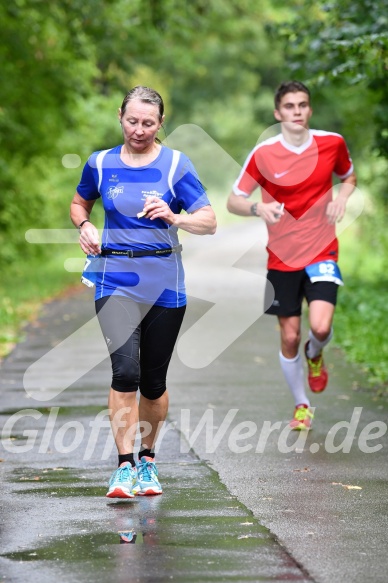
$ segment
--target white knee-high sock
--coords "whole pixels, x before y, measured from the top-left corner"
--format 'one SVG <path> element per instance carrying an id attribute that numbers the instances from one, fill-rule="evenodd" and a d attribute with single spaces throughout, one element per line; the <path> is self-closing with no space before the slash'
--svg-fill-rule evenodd
<path id="1" fill-rule="evenodd" d="M 285 378 L 293 396 L 296 406 L 302 404 L 310 405 L 310 401 L 306 395 L 304 383 L 304 375 L 303 362 L 299 354 L 295 357 L 291 359 L 286 358 L 280 351 L 279 353 L 280 365 Z"/>
<path id="2" fill-rule="evenodd" d="M 314 335 L 311 329 L 309 331 L 309 340 L 307 352 L 307 356 L 310 358 L 314 358 L 319 355 L 324 347 L 329 343 L 333 336 L 333 328 L 331 328 L 330 332 L 327 338 L 323 341 L 319 341 Z"/>

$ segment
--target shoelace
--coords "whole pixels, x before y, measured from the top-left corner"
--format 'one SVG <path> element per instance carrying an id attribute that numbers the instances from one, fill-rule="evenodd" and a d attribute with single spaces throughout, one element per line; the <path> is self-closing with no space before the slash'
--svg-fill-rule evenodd
<path id="1" fill-rule="evenodd" d="M 119 467 L 116 471 L 114 475 L 114 479 L 111 481 L 118 482 L 129 482 L 132 477 L 131 474 L 132 466 L 129 464 L 124 465 L 126 466 Z"/>
<path id="2" fill-rule="evenodd" d="M 322 355 L 319 355 L 313 359 L 308 358 L 308 363 L 311 369 L 311 375 L 314 376 L 320 376 L 322 367 L 323 360 Z"/>
<path id="3" fill-rule="evenodd" d="M 158 475 L 158 471 L 156 466 L 154 462 L 148 461 L 144 463 L 143 463 L 139 466 L 138 467 L 138 476 L 140 480 L 149 482 L 153 480 L 153 473 L 156 477 Z"/>
<path id="4" fill-rule="evenodd" d="M 298 409 L 297 409 L 295 413 L 294 418 L 299 421 L 304 421 L 306 418 L 307 417 L 313 418 L 314 416 L 309 410 L 308 408 L 302 407 Z"/>

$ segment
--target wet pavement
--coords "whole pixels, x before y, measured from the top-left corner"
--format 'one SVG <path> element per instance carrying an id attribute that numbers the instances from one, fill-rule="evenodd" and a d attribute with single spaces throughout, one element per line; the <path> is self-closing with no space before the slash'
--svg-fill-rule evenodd
<path id="1" fill-rule="evenodd" d="M 252 228 L 250 223 L 227 228 L 212 238 L 183 240 L 190 301 L 180 340 L 171 365 L 169 378 L 170 406 L 168 425 L 161 437 L 157 457 L 163 495 L 123 501 L 105 499 L 107 483 L 117 459 L 107 417 L 106 404 L 111 369 L 98 330 L 88 322 L 94 317 L 91 291 L 78 288 L 44 306 L 40 318 L 28 327 L 25 338 L 0 366 L 1 422 L 2 430 L 0 473 L 1 477 L 0 581 L 123 582 L 301 581 L 332 582 L 386 582 L 388 537 L 387 403 L 359 387 L 363 378 L 357 370 L 346 365 L 335 346 L 326 351 L 330 377 L 328 389 L 311 400 L 316 409 L 313 430 L 308 434 L 290 434 L 286 428 L 293 406 L 278 366 L 278 333 L 274 319 L 260 315 L 219 354 L 213 351 L 219 339 L 196 341 L 195 328 L 219 301 L 235 309 L 240 324 L 246 316 L 240 306 L 249 307 L 258 291 L 241 286 L 224 263 L 225 241 L 233 241 L 233 268 L 255 277 L 264 274 L 265 257 L 252 242 Z M 233 323 L 233 312 L 213 322 L 213 328 L 225 337 Z M 231 284 L 225 285 L 225 269 Z"/>

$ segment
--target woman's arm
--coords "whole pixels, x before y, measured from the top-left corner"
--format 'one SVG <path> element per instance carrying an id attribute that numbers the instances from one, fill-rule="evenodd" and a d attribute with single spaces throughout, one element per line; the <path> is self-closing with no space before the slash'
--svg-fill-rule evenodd
<path id="1" fill-rule="evenodd" d="M 210 205 L 205 206 L 191 213 L 185 214 L 174 214 L 165 201 L 156 197 L 148 197 L 143 209 L 146 213 L 146 218 L 153 220 L 159 218 L 169 224 L 193 234 L 203 235 L 215 233 L 217 225 L 214 211 Z"/>
<path id="2" fill-rule="evenodd" d="M 96 200 L 84 200 L 77 192 L 74 196 L 70 206 L 70 217 L 73 223 L 80 231 L 80 246 L 84 253 L 89 254 L 97 254 L 101 252 L 99 241 L 99 234 L 97 229 L 90 221 L 90 215 Z M 79 227 L 84 221 L 84 224 L 79 229 Z"/>
<path id="3" fill-rule="evenodd" d="M 174 215 L 175 217 L 174 225 L 179 228 L 193 234 L 203 235 L 210 234 L 215 234 L 217 226 L 216 217 L 212 207 L 208 205 L 197 210 L 190 214 L 184 214 Z"/>

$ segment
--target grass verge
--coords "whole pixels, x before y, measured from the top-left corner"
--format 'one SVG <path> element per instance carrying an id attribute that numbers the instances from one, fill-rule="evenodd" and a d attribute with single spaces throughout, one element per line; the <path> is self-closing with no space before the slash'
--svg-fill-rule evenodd
<path id="1" fill-rule="evenodd" d="M 370 386 L 378 387 L 380 393 L 388 394 L 388 338 L 386 332 L 386 327 L 388 319 L 388 306 L 386 300 L 388 285 L 388 280 L 367 282 L 354 277 L 348 277 L 344 288 L 340 290 L 339 302 L 336 310 L 334 326 L 336 343 L 344 350 L 348 361 L 358 364 L 365 373 Z"/>
<path id="2" fill-rule="evenodd" d="M 51 299 L 67 288 L 77 285 L 79 281 L 79 274 L 67 272 L 63 267 L 64 261 L 69 257 L 68 249 L 62 254 L 57 252 L 50 258 L 34 258 L 22 264 L 13 264 L 3 273 L 0 285 L 0 359 L 7 355 L 18 341 L 22 341 L 24 324 L 37 317 L 43 302 Z"/>

